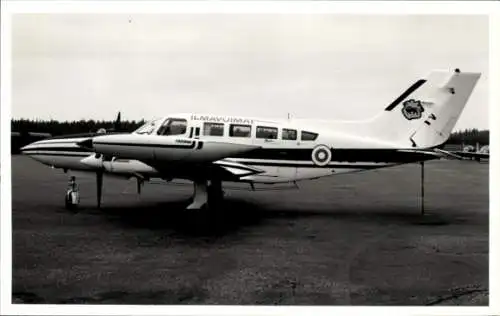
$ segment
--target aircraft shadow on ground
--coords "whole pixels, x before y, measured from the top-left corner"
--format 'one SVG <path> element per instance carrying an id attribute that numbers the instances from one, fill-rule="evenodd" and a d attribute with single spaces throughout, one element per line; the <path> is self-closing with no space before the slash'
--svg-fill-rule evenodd
<path id="1" fill-rule="evenodd" d="M 320 210 L 311 209 L 307 210 L 273 208 L 269 209 L 252 202 L 233 199 L 227 199 L 217 210 L 189 211 L 185 209 L 189 202 L 185 200 L 165 202 L 153 204 L 105 206 L 98 212 L 83 208 L 79 211 L 84 213 L 103 214 L 109 221 L 133 228 L 145 228 L 155 230 L 172 230 L 187 236 L 200 236 L 204 235 L 213 236 L 229 234 L 243 228 L 260 225 L 265 225 L 266 221 L 283 219 L 288 221 L 303 218 L 321 218 L 327 221 L 345 221 L 368 222 L 381 225 L 387 224 L 410 225 L 440 225 L 459 224 L 464 222 L 463 218 L 433 212 L 423 216 L 413 207 L 408 207 L 396 209 L 376 207 L 368 208 Z"/>

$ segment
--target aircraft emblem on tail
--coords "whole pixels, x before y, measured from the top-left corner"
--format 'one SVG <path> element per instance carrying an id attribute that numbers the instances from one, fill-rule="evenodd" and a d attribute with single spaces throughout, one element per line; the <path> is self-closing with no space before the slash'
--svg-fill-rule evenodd
<path id="1" fill-rule="evenodd" d="M 406 119 L 411 120 L 416 119 L 420 119 L 422 116 L 423 111 L 424 113 L 424 109 L 420 101 L 412 99 L 405 101 L 403 104 L 402 112 Z"/>

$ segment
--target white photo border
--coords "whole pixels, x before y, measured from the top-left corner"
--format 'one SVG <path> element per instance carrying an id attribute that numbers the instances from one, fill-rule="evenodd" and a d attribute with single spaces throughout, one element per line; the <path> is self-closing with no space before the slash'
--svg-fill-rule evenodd
<path id="1" fill-rule="evenodd" d="M 417 1 L 406 2 L 390 1 L 340 1 L 334 2 L 318 1 L 163 1 L 2 1 L 1 14 L 1 182 L 1 249 L 0 253 L 1 265 L 1 285 L 0 289 L 1 315 L 165 315 L 169 314 L 182 315 L 233 315 L 238 314 L 279 315 L 302 315 L 309 314 L 322 315 L 339 314 L 401 315 L 500 315 L 499 284 L 500 276 L 494 267 L 500 265 L 498 244 L 500 221 L 499 210 L 499 180 L 500 172 L 498 164 L 499 150 L 499 136 L 500 100 L 499 96 L 500 84 L 500 46 L 500 16 L 499 3 L 495 1 Z M 11 26 L 13 15 L 21 13 L 228 13 L 283 13 L 384 14 L 482 14 L 490 16 L 490 28 L 489 32 L 490 44 L 489 59 L 490 78 L 489 97 L 491 159 L 490 165 L 490 242 L 489 307 L 377 307 L 345 306 L 331 307 L 309 306 L 294 307 L 276 306 L 148 306 L 120 305 L 36 305 L 11 303 L 12 268 L 11 219 L 11 157 L 10 153 L 11 83 Z"/>

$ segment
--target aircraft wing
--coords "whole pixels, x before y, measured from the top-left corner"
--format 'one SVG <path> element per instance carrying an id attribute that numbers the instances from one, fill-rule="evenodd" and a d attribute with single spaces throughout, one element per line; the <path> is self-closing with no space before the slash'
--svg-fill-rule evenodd
<path id="1" fill-rule="evenodd" d="M 107 157 L 115 157 L 115 161 L 137 161 L 137 167 L 145 170 L 149 168 L 155 170 L 165 178 L 174 178 L 195 179 L 199 177 L 215 177 L 226 180 L 238 180 L 243 177 L 264 172 L 259 169 L 236 162 L 227 160 L 227 158 L 257 149 L 261 147 L 253 144 L 232 143 L 223 141 L 201 140 L 197 139 L 136 135 L 129 134 L 127 135 L 109 135 L 92 138 L 79 143 L 80 147 L 87 148 Z"/>
<path id="2" fill-rule="evenodd" d="M 144 163 L 156 169 L 161 176 L 165 179 L 172 179 L 176 178 L 183 179 L 195 179 L 199 177 L 210 178 L 215 177 L 225 181 L 239 181 L 241 178 L 256 174 L 263 173 L 264 171 L 257 168 L 236 162 L 223 159 L 217 161 L 211 162 L 197 163 L 186 161 L 167 164 L 156 161 L 141 161 Z"/>
<path id="3" fill-rule="evenodd" d="M 78 144 L 81 148 L 86 148 L 100 154 L 117 157 L 123 159 L 135 159 L 149 164 L 150 161 L 154 161 L 158 164 L 166 164 L 170 165 L 187 163 L 190 164 L 204 164 L 214 162 L 229 157 L 254 150 L 262 147 L 252 144 L 232 143 L 223 141 L 219 141 L 192 139 L 183 137 L 176 138 L 153 135 L 142 135 L 126 134 L 124 135 L 110 135 L 100 136 L 88 139 Z"/>

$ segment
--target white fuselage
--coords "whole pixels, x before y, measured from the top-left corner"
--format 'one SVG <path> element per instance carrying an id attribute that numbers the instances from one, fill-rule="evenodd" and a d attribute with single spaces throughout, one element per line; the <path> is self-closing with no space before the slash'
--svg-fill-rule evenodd
<path id="1" fill-rule="evenodd" d="M 161 169 L 169 170 L 208 163 L 221 167 L 236 177 L 236 181 L 263 183 L 273 183 L 288 182 L 395 165 L 402 163 L 390 155 L 384 155 L 384 150 L 395 148 L 392 144 L 344 132 L 340 129 L 333 129 L 323 122 L 279 121 L 223 116 L 184 114 L 180 114 L 150 122 L 133 133 L 87 137 L 52 139 L 37 142 L 23 148 L 23 153 L 47 165 L 68 170 L 93 171 L 100 168 L 109 173 L 136 176 L 165 178 L 165 171 Z M 165 132 L 165 128 L 169 124 L 180 129 L 176 131 Z M 87 140 L 92 140 L 92 150 L 80 144 Z M 181 173 L 173 177 L 184 177 Z M 349 127 L 349 132 L 355 129 Z"/>

